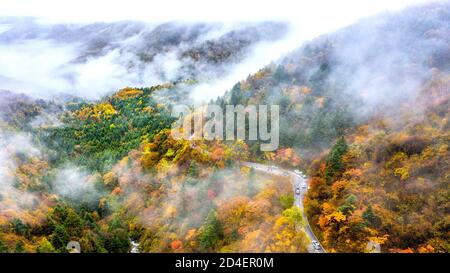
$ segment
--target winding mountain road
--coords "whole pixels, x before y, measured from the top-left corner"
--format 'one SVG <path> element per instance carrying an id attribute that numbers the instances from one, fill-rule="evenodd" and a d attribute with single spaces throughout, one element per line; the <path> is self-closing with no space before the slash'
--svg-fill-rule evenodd
<path id="1" fill-rule="evenodd" d="M 252 168 L 256 170 L 278 176 L 290 176 L 292 180 L 293 184 L 294 200 L 294 205 L 300 208 L 302 212 L 303 219 L 305 220 L 305 225 L 304 230 L 311 242 L 311 243 L 308 247 L 308 252 L 313 253 L 325 253 L 325 250 L 316 237 L 313 232 L 311 228 L 307 217 L 304 211 L 303 201 L 304 197 L 307 192 L 308 188 L 308 180 L 301 175 L 289 170 L 282 169 L 277 167 L 257 163 L 249 162 L 242 162 L 242 165 Z M 316 246 L 313 245 L 313 242 L 317 242 Z"/>

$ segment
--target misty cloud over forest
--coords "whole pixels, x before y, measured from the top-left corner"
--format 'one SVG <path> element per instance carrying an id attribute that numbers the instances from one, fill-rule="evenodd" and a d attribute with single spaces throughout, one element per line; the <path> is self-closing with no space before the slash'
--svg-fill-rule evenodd
<path id="1" fill-rule="evenodd" d="M 56 94 L 68 94 L 93 99 L 97 99 L 125 86 L 149 86 L 182 80 L 194 80 L 209 84 L 216 84 L 211 92 L 215 92 L 216 96 L 225 91 L 226 85 L 217 81 L 227 79 L 227 84 L 246 76 L 246 74 L 271 61 L 276 51 L 270 49 L 279 46 L 288 32 L 288 26 L 283 23 L 257 23 L 235 24 L 203 23 L 176 23 L 150 24 L 138 22 L 129 22 L 84 24 L 42 24 L 31 18 L 8 18 L 0 20 L 0 88 L 41 97 L 50 97 Z M 214 91 L 218 88 L 223 90 Z"/>

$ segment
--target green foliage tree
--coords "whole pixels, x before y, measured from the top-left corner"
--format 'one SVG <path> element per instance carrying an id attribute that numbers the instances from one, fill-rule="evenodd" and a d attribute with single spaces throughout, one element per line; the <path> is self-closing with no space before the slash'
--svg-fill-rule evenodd
<path id="1" fill-rule="evenodd" d="M 38 247 L 37 248 L 37 252 L 40 253 L 55 253 L 56 251 L 52 244 L 44 237 L 39 243 Z"/>
<path id="2" fill-rule="evenodd" d="M 363 212 L 362 216 L 366 223 L 366 225 L 371 226 L 375 226 L 377 223 L 378 218 L 377 217 L 374 212 L 371 205 L 370 204 L 364 212 Z"/>
<path id="3" fill-rule="evenodd" d="M 105 246 L 106 250 L 110 253 L 124 253 L 128 252 L 130 247 L 130 243 L 127 232 L 125 229 L 116 229 L 106 234 L 105 239 Z"/>
<path id="4" fill-rule="evenodd" d="M 232 105 L 236 105 L 241 104 L 241 85 L 240 83 L 236 83 L 231 90 L 230 103 Z"/>
<path id="5" fill-rule="evenodd" d="M 69 234 L 68 234 L 63 225 L 56 225 L 54 231 L 50 237 L 51 238 L 50 242 L 54 247 L 56 249 L 60 252 L 65 252 L 67 244 L 70 240 Z"/>
<path id="6" fill-rule="evenodd" d="M 83 236 L 79 241 L 81 248 L 82 252 L 85 253 L 107 253 L 107 251 L 104 247 L 103 243 L 103 238 L 101 238 L 100 234 L 96 233 L 97 229 L 91 229 L 93 230 L 86 231 Z"/>
<path id="7" fill-rule="evenodd" d="M 280 202 L 283 208 L 286 209 L 291 208 L 293 206 L 294 200 L 294 196 L 293 198 L 292 194 L 284 194 L 280 196 Z"/>
<path id="8" fill-rule="evenodd" d="M 188 172 L 189 176 L 196 178 L 199 176 L 199 167 L 198 163 L 194 160 L 192 160 L 190 165 L 189 168 Z"/>
<path id="9" fill-rule="evenodd" d="M 7 245 L 1 240 L 0 241 L 0 253 L 8 253 L 9 251 L 9 249 Z"/>
<path id="10" fill-rule="evenodd" d="M 82 220 L 79 216 L 73 209 L 69 209 L 66 216 L 64 223 L 64 225 L 69 235 L 77 237 L 81 237 L 83 225 L 83 221 Z"/>
<path id="11" fill-rule="evenodd" d="M 23 241 L 22 240 L 18 240 L 20 241 L 16 241 L 18 242 L 16 243 L 14 252 L 17 253 L 23 253 L 25 252 L 24 245 Z"/>
<path id="12" fill-rule="evenodd" d="M 283 65 L 278 65 L 275 70 L 273 74 L 273 79 L 275 83 L 284 83 L 290 80 L 290 75 L 286 73 L 285 69 L 284 69 Z"/>
<path id="13" fill-rule="evenodd" d="M 215 210 L 212 210 L 209 214 L 204 224 L 200 229 L 197 239 L 202 250 L 207 251 L 213 250 L 214 246 L 215 248 L 223 238 L 224 234 L 223 233 L 223 229 L 222 225 L 218 219 L 217 214 Z"/>
<path id="14" fill-rule="evenodd" d="M 303 225 L 303 220 L 302 211 L 297 206 L 293 206 L 283 211 L 282 215 L 288 219 L 293 222 L 296 227 Z"/>
<path id="15" fill-rule="evenodd" d="M 344 204 L 337 209 L 343 213 L 343 214 L 348 215 L 352 213 L 353 213 L 354 210 L 356 206 L 355 206 L 357 199 L 357 198 L 355 195 L 351 194 L 346 199 Z"/>
<path id="16" fill-rule="evenodd" d="M 19 219 L 14 219 L 11 223 L 16 234 L 23 236 L 25 236 L 28 234 L 29 230 L 28 226 L 25 224 Z"/>
<path id="17" fill-rule="evenodd" d="M 344 167 L 342 163 L 342 157 L 348 150 L 348 146 L 344 138 L 342 137 L 341 137 L 332 148 L 326 159 L 326 166 L 325 175 L 329 183 L 333 177 L 338 176 L 343 169 Z"/>

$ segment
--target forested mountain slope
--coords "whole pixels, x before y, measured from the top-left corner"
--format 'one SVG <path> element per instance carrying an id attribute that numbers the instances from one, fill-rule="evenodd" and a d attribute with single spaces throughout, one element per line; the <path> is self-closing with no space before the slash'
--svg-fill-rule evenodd
<path id="1" fill-rule="evenodd" d="M 233 104 L 254 104 L 277 103 L 281 108 L 280 144 L 286 149 L 293 148 L 300 159 L 296 162 L 312 175 L 310 191 L 306 200 L 306 210 L 326 249 L 339 252 L 365 252 L 368 242 L 381 244 L 383 251 L 448 252 L 449 200 L 449 104 L 450 94 L 449 3 L 408 9 L 398 14 L 389 14 L 367 19 L 335 33 L 323 36 L 308 43 L 282 60 L 267 67 L 234 86 L 224 101 Z M 267 153 L 260 156 L 280 163 L 284 154 L 279 152 L 274 154 Z M 249 143 L 255 152 L 259 143 Z M 292 160 L 286 160 L 285 164 L 295 165 Z"/>

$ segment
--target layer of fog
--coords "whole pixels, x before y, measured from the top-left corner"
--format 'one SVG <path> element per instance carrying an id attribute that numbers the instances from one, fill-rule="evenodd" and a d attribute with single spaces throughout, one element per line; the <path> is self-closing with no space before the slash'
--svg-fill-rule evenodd
<path id="1" fill-rule="evenodd" d="M 0 34 L 9 30 L 10 28 L 10 26 L 6 24 L 0 24 Z"/>
<path id="2" fill-rule="evenodd" d="M 91 176 L 86 172 L 74 166 L 67 166 L 57 170 L 56 176 L 52 183 L 52 189 L 56 194 L 69 200 L 80 202 L 86 202 L 96 201 L 100 195 L 100 192 L 96 189 L 95 184 L 96 176 Z"/>
<path id="3" fill-rule="evenodd" d="M 449 30 L 449 3 L 442 3 L 425 6 L 412 7 L 401 12 L 364 19 L 354 25 L 342 30 L 331 36 L 331 40 L 336 39 L 333 59 L 337 64 L 330 76 L 331 82 L 344 82 L 346 91 L 345 92 L 348 97 L 358 97 L 362 103 L 353 105 L 354 115 L 357 119 L 363 118 L 375 113 L 380 115 L 391 114 L 398 114 L 397 109 L 408 109 L 412 113 L 421 114 L 421 106 L 425 102 L 417 100 L 423 84 L 433 75 L 433 69 L 448 71 L 448 49 L 450 45 L 450 41 L 446 35 Z"/>
<path id="4" fill-rule="evenodd" d="M 257 70 L 261 66 L 279 56 L 286 44 L 286 39 L 279 39 L 285 29 L 281 28 L 274 37 L 264 37 L 265 33 L 249 33 L 248 39 L 251 43 L 248 50 L 243 48 L 237 60 L 226 60 L 222 63 L 208 63 L 202 60 L 194 63 L 192 59 L 179 56 L 184 52 L 208 40 L 215 40 L 233 31 L 245 29 L 249 24 L 175 25 L 144 25 L 134 22 L 116 23 L 112 25 L 88 25 L 84 27 L 40 25 L 30 19 L 23 19 L 8 33 L 9 25 L 1 25 L 0 40 L 0 89 L 9 90 L 39 97 L 48 98 L 61 93 L 93 99 L 97 99 L 126 86 L 151 86 L 167 82 L 195 78 L 208 86 L 200 85 L 199 89 L 206 92 L 194 92 L 195 100 L 205 100 L 222 94 L 234 82 Z M 171 36 L 166 35 L 179 35 L 174 39 L 181 39 L 181 43 L 172 45 Z M 154 41 L 159 33 L 163 35 L 161 43 Z M 155 48 L 148 48 L 147 41 L 152 44 Z M 144 61 L 140 58 L 151 58 Z M 101 33 L 96 37 L 97 30 Z M 84 40 L 82 35 L 88 35 Z M 148 57 L 140 54 L 150 54 Z M 181 32 L 186 28 L 186 33 Z M 154 34 L 154 29 L 159 31 Z"/>
<path id="5" fill-rule="evenodd" d="M 26 157 L 41 156 L 40 151 L 32 145 L 28 137 L 24 134 L 6 134 L 2 131 L 0 134 L 0 208 L 1 216 L 9 218 L 12 220 L 14 218 L 21 218 L 27 210 L 36 208 L 39 204 L 40 199 L 36 194 L 21 190 L 15 186 L 16 180 L 16 171 L 18 167 L 18 162 Z"/>
<path id="6" fill-rule="evenodd" d="M 238 82 L 243 80 L 248 76 L 256 72 L 269 63 L 280 59 L 284 55 L 299 47 L 306 37 L 301 31 L 291 26 L 290 30 L 284 39 L 275 43 L 260 43 L 254 47 L 251 53 L 245 60 L 235 66 L 229 74 L 224 77 L 218 78 L 212 81 L 200 84 L 193 89 L 191 93 L 191 97 L 195 103 L 200 103 L 207 102 L 221 96 Z"/>
<path id="7" fill-rule="evenodd" d="M 282 183 L 265 175 L 255 174 L 251 177 L 241 172 L 239 167 L 216 170 L 213 174 L 209 173 L 207 177 L 194 178 L 180 176 L 175 165 L 170 168 L 170 174 L 176 177 L 165 177 L 160 173 L 156 176 L 161 178 L 161 180 L 150 174 L 144 175 L 136 171 L 126 170 L 114 170 L 119 177 L 120 197 L 125 200 L 123 205 L 131 215 L 139 216 L 140 223 L 147 227 L 159 227 L 163 225 L 170 225 L 186 232 L 189 228 L 199 228 L 204 222 L 208 214 L 222 205 L 229 204 L 236 198 L 243 198 L 251 201 L 250 205 L 263 202 L 265 207 L 274 206 L 260 198 L 254 198 L 268 187 L 276 187 L 281 192 L 291 195 L 289 182 Z M 160 188 L 161 194 L 153 195 L 156 200 L 149 201 L 148 193 L 141 192 L 143 185 L 151 185 Z"/>
<path id="8" fill-rule="evenodd" d="M 9 132 L 2 129 L 0 132 L 0 216 L 5 217 L 10 220 L 16 219 L 20 219 L 25 222 L 44 220 L 41 216 L 45 216 L 45 207 L 48 202 L 49 194 L 55 194 L 59 198 L 63 198 L 78 203 L 92 202 L 97 203 L 100 192 L 95 187 L 95 177 L 89 175 L 78 168 L 72 166 L 68 166 L 52 170 L 44 165 L 47 160 L 47 156 L 39 146 L 33 142 L 30 135 L 25 133 Z M 45 187 L 44 176 L 50 177 L 49 192 L 42 192 L 34 190 L 30 190 L 28 183 L 37 183 Z M 32 214 L 39 218 L 33 220 Z M 37 213 L 36 210 L 44 210 Z M 34 166 L 39 163 L 40 167 Z"/>
<path id="9" fill-rule="evenodd" d="M 390 115 L 397 115 L 399 109 L 407 109 L 411 113 L 421 114 L 421 103 L 419 97 L 423 84 L 431 78 L 434 70 L 448 71 L 449 56 L 448 51 L 450 41 L 448 37 L 449 29 L 449 3 L 439 3 L 409 8 L 397 13 L 387 13 L 364 19 L 348 27 L 333 33 L 323 35 L 305 44 L 299 49 L 285 57 L 280 63 L 297 76 L 295 84 L 300 86 L 305 84 L 312 88 L 313 94 L 320 94 L 317 89 L 322 89 L 325 98 L 347 103 L 356 122 L 375 116 Z M 277 101 L 284 86 L 271 87 L 269 93 L 273 101 Z"/>
<path id="10" fill-rule="evenodd" d="M 103 56 L 89 59 L 84 63 L 71 63 L 78 55 L 77 46 L 68 44 L 58 44 L 49 40 L 29 40 L 0 45 L 0 85 L 2 89 L 23 93 L 37 97 L 46 98 L 59 94 L 68 94 L 91 99 L 95 99 L 126 86 L 145 86 L 145 82 L 139 81 L 138 75 L 129 73 L 125 67 L 116 62 L 119 52 L 114 50 Z M 147 83 L 152 84 L 152 79 Z"/>
<path id="11" fill-rule="evenodd" d="M 141 47 L 142 42 L 140 29 L 142 24 L 134 22 L 126 22 L 130 25 L 124 29 L 126 34 L 121 40 L 122 28 L 112 28 L 113 32 L 108 34 L 112 41 L 103 40 L 95 41 L 95 34 L 106 32 L 97 25 L 85 39 L 85 43 L 93 41 L 101 44 L 101 49 L 88 48 L 96 53 L 91 56 L 83 53 L 87 46 L 83 44 L 83 37 L 71 37 L 63 31 L 58 33 L 58 26 L 47 22 L 49 28 L 55 27 L 54 32 L 62 36 L 66 43 L 56 43 L 48 37 L 41 37 L 32 31 L 39 28 L 34 25 L 23 29 L 22 39 L 12 39 L 9 43 L 0 44 L 0 88 L 42 97 L 46 97 L 62 93 L 96 99 L 126 86 L 149 86 L 190 77 L 183 68 L 193 65 L 187 59 L 180 59 L 178 54 L 183 48 L 191 45 L 181 43 L 178 47 L 160 51 L 154 57 L 151 63 L 136 62 L 136 56 L 127 49 Z M 326 3 L 334 9 L 323 10 L 324 4 L 306 5 L 302 3 L 297 6 L 288 3 L 284 4 L 281 13 L 279 4 L 269 8 L 273 3 L 265 3 L 262 8 L 271 13 L 267 18 L 285 18 L 291 25 L 291 34 L 275 42 L 259 42 L 236 63 L 214 67 L 210 65 L 198 65 L 201 81 L 193 90 L 190 96 L 197 103 L 205 102 L 222 95 L 236 83 L 266 65 L 298 47 L 301 43 L 318 35 L 352 23 L 357 18 L 385 10 L 395 10 L 407 5 L 403 3 L 384 3 L 363 5 L 357 2 L 340 4 Z M 238 24 L 229 22 L 219 27 L 205 28 L 196 42 L 217 38 L 229 31 L 239 28 Z M 206 14 L 194 15 L 195 19 L 183 19 L 187 25 L 203 20 L 207 22 L 221 20 L 224 15 L 219 12 L 220 17 L 214 16 L 214 20 L 202 19 Z M 12 27 L 6 19 L 0 22 L 0 35 Z M 171 11 L 166 20 L 175 20 L 173 16 L 184 18 L 185 14 L 175 14 Z M 236 23 L 236 14 L 244 12 L 240 10 L 227 14 Z M 340 8 L 348 9 L 346 12 L 334 12 Z M 158 25 L 154 22 L 146 28 L 152 28 Z M 211 8 L 205 3 L 201 3 L 204 8 Z M 105 12 L 99 16 L 108 15 L 111 10 Z M 242 8 L 254 8 L 252 4 Z M 210 14 L 218 13 L 215 8 Z M 123 16 L 122 7 L 119 14 Z M 354 9 L 349 10 L 346 5 Z M 132 7 L 127 5 L 124 9 Z M 82 3 L 76 5 L 81 7 Z"/>

